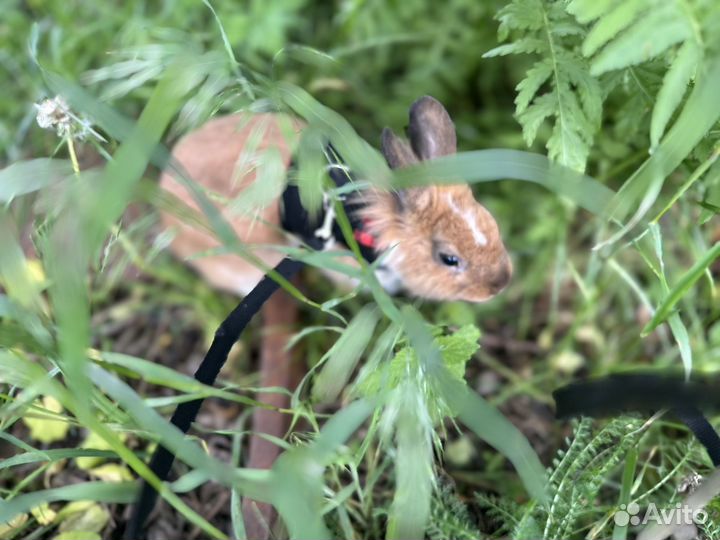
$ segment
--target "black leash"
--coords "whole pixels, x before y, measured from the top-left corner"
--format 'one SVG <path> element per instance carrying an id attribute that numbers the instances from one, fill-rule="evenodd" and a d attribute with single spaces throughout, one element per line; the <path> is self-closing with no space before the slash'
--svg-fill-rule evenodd
<path id="1" fill-rule="evenodd" d="M 689 406 L 673 408 L 673 412 L 694 434 L 699 441 L 705 448 L 714 466 L 716 467 L 720 466 L 720 438 L 709 422 L 705 417 L 696 407 Z"/>
<path id="2" fill-rule="evenodd" d="M 280 285 L 266 274 L 255 288 L 244 298 L 223 322 L 216 332 L 212 344 L 195 374 L 195 379 L 206 385 L 213 385 L 217 376 L 227 359 L 230 350 L 250 321 Z M 319 225 L 324 221 L 325 214 L 331 211 L 330 204 L 318 215 L 312 218 L 302 206 L 297 186 L 288 185 L 282 197 L 282 209 L 281 224 L 284 230 L 302 239 L 307 246 L 314 250 L 323 250 L 328 239 L 317 235 Z M 124 535 L 125 540 L 138 540 L 148 517 L 155 505 L 158 493 L 151 485 L 143 481 L 138 499 L 134 505 Z M 328 176 L 336 187 L 342 187 L 355 179 L 345 166 L 341 157 L 329 143 L 324 151 L 328 162 Z M 199 399 L 179 404 L 170 422 L 186 434 L 195 419 L 204 400 Z M 162 481 L 166 480 L 175 458 L 174 453 L 160 445 L 152 456 L 149 466 L 153 473 Z M 358 217 L 358 211 L 363 205 L 350 199 L 345 202 L 343 206 L 356 238 L 359 231 L 362 240 L 364 223 Z M 286 257 L 273 269 L 287 281 L 303 267 L 304 263 Z M 369 263 L 377 257 L 372 245 L 364 245 L 360 242 L 360 252 Z M 333 221 L 329 234 L 336 240 L 346 244 L 346 240 L 337 222 Z"/>
<path id="3" fill-rule="evenodd" d="M 700 379 L 692 381 L 685 381 L 682 375 L 666 375 L 634 373 L 613 375 L 600 379 L 572 383 L 553 392 L 556 405 L 556 415 L 559 419 L 582 415 L 594 417 L 604 417 L 629 412 L 654 412 L 667 408 L 689 428 L 706 450 L 714 466 L 720 466 L 720 437 L 700 409 L 720 410 L 720 384 L 710 379 Z"/>
<path id="4" fill-rule="evenodd" d="M 195 374 L 195 379 L 206 385 L 213 385 L 217 376 L 227 359 L 230 350 L 254 315 L 259 311 L 262 306 L 279 288 L 279 284 L 266 274 L 258 284 L 237 306 L 223 322 L 216 332 L 212 344 Z M 146 520 L 154 507 L 158 493 L 148 482 L 143 481 L 140 494 L 132 510 L 124 536 L 125 540 L 138 540 Z M 204 400 L 200 398 L 192 401 L 179 404 L 170 421 L 185 434 L 195 419 Z M 164 446 L 158 446 L 148 466 L 162 482 L 166 479 L 175 458 L 174 454 Z M 286 257 L 273 269 L 286 280 L 292 277 L 305 265 L 301 262 Z"/>

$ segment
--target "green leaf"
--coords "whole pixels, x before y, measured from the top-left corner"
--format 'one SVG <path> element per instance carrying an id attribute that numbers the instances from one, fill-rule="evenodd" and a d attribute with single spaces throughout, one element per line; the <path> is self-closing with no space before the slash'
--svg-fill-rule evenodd
<path id="1" fill-rule="evenodd" d="M 153 164 L 172 173 L 188 190 L 207 219 L 213 232 L 224 245 L 270 275 L 287 291 L 295 298 L 310 305 L 317 307 L 315 303 L 311 302 L 291 283 L 268 267 L 243 246 L 228 221 L 221 214 L 199 186 L 184 174 L 182 168 L 163 145 L 158 144 L 153 146 L 150 159 Z M 63 95 L 74 108 L 84 112 L 112 137 L 121 141 L 129 142 L 133 137 L 134 123 L 94 97 L 80 87 L 54 73 L 44 70 L 43 73 L 51 89 L 58 94 Z M 180 62 L 188 62 L 188 78 L 192 80 L 205 77 L 208 64 L 201 58 L 189 58 L 181 57 Z M 188 81 L 183 78 L 175 90 L 187 89 Z M 172 80 L 172 73 L 164 75 Z M 167 71 L 163 65 L 163 72 Z"/>
<path id="2" fill-rule="evenodd" d="M 72 168 L 69 161 L 44 158 L 16 162 L 0 170 L 0 204 L 6 204 L 11 202 L 17 197 L 40 190 L 52 184 L 60 182 L 72 174 Z"/>
<path id="3" fill-rule="evenodd" d="M 324 179 L 326 175 L 326 168 L 328 164 L 323 153 L 326 143 L 322 133 L 312 126 L 303 131 L 298 150 L 297 160 L 298 164 L 297 175 L 297 182 L 302 206 L 314 217 L 323 205 Z"/>
<path id="4" fill-rule="evenodd" d="M 365 141 L 361 139 L 350 125 L 342 116 L 321 104 L 303 89 L 285 82 L 281 82 L 274 88 L 280 101 L 289 107 L 308 122 L 308 126 L 314 133 L 323 135 L 326 139 L 331 141 L 349 168 L 361 178 L 368 179 L 379 185 L 385 184 L 389 177 L 389 170 L 385 161 L 380 154 Z"/>
<path id="5" fill-rule="evenodd" d="M 64 501 L 76 501 L 91 500 L 97 502 L 120 503 L 129 503 L 133 501 L 137 491 L 137 485 L 133 483 L 86 482 L 45 490 L 39 490 L 4 501 L 0 508 L 0 523 L 11 520 L 14 516 L 29 511 L 33 508 L 47 502 Z"/>
<path id="6" fill-rule="evenodd" d="M 162 444 L 174 452 L 177 458 L 204 472 L 207 476 L 216 480 L 225 485 L 233 485 L 242 488 L 244 494 L 248 494 L 257 499 L 267 501 L 266 483 L 262 480 L 258 480 L 256 476 L 245 471 L 236 469 L 209 457 L 198 445 L 187 439 L 179 429 L 165 420 L 156 412 L 147 406 L 139 396 L 124 382 L 97 366 L 91 364 L 89 372 L 92 381 L 112 398 L 116 400 L 137 423 L 140 427 L 157 436 Z"/>
<path id="7" fill-rule="evenodd" d="M 465 367 L 467 362 L 479 348 L 480 331 L 473 325 L 466 325 L 450 335 L 437 337 L 432 341 L 439 351 L 444 365 L 454 379 L 464 383 Z M 397 388 L 405 378 L 407 373 L 419 367 L 419 358 L 415 349 L 408 345 L 399 350 L 389 363 L 385 364 L 383 368 L 367 374 L 365 378 L 361 383 L 359 389 L 362 393 L 368 396 L 374 396 L 382 390 L 391 390 Z"/>
<path id="8" fill-rule="evenodd" d="M 650 2 L 650 6 L 644 3 L 642 16 L 638 18 L 635 24 L 608 44 L 595 58 L 592 62 L 590 73 L 594 75 L 599 75 L 608 71 L 635 65 L 653 58 L 663 53 L 676 44 L 684 41 L 692 36 L 692 29 L 690 21 L 686 18 L 684 10 L 679 9 L 677 3 L 673 1 L 667 2 Z M 639 0 L 631 0 L 632 4 Z"/>
<path id="9" fill-rule="evenodd" d="M 388 540 L 423 539 L 430 512 L 431 496 L 434 482 L 433 459 L 431 441 L 431 429 L 432 423 L 428 417 L 427 404 L 423 402 L 423 391 L 419 386 L 416 379 L 412 377 L 404 380 L 395 397 L 399 411 L 395 423 L 396 457 L 395 464 L 395 490 L 389 518 L 387 536 Z"/>
<path id="10" fill-rule="evenodd" d="M 28 262 L 18 241 L 16 232 L 10 216 L 4 209 L 0 208 L 0 284 L 4 287 L 12 301 L 27 309 L 28 315 L 42 311 L 43 302 L 40 295 L 41 287 L 37 280 L 33 278 Z M 8 302 L 3 302 L 7 307 L 8 311 L 12 311 L 12 307 Z"/>
<path id="11" fill-rule="evenodd" d="M 254 399 L 228 391 L 215 388 L 201 383 L 194 378 L 171 368 L 143 359 L 123 354 L 110 352 L 102 352 L 98 355 L 103 362 L 129 369 L 147 382 L 160 385 L 198 396 L 212 396 L 243 404 L 254 406 L 267 406 Z"/>
<path id="12" fill-rule="evenodd" d="M 680 49 L 669 69 L 664 76 L 663 84 L 657 96 L 651 119 L 650 134 L 651 148 L 655 148 L 659 143 L 671 116 L 678 106 L 686 92 L 689 83 L 695 71 L 701 56 L 701 50 L 694 41 L 687 41 Z"/>
<path id="13" fill-rule="evenodd" d="M 534 142 L 540 125 L 548 118 L 554 118 L 552 132 L 547 144 L 550 159 L 578 171 L 583 171 L 594 137 L 600 125 L 602 105 L 602 92 L 599 82 L 590 74 L 587 61 L 576 50 L 577 36 L 582 36 L 585 30 L 564 10 L 562 3 L 539 0 L 512 0 L 495 17 L 500 20 L 499 37 L 503 41 L 512 34 L 514 39 L 512 44 L 503 45 L 488 52 L 485 56 L 494 56 L 508 54 L 537 54 L 541 57 L 526 73 L 525 78 L 517 85 L 516 116 L 523 128 L 523 135 L 528 146 Z"/>
<path id="14" fill-rule="evenodd" d="M 575 15 L 579 23 L 585 24 L 597 18 L 611 9 L 614 5 L 618 4 L 620 0 L 571 0 L 567 7 L 567 11 Z"/>
<path id="15" fill-rule="evenodd" d="M 365 306 L 353 319 L 340 337 L 327 353 L 327 360 L 316 380 L 313 389 L 313 397 L 323 402 L 335 400 L 348 381 L 361 356 L 367 347 L 373 333 L 378 320 L 377 312 L 373 307 Z"/>
<path id="16" fill-rule="evenodd" d="M 74 458 L 81 459 L 85 458 L 92 459 L 108 459 L 118 457 L 114 452 L 94 449 L 50 449 L 42 451 L 38 450 L 16 455 L 0 461 L 0 470 L 11 467 L 31 463 L 54 462 Z"/>
<path id="17" fill-rule="evenodd" d="M 442 336 L 434 339 L 440 351 L 445 365 L 450 373 L 459 380 L 464 380 L 466 363 L 476 353 L 479 348 L 480 330 L 475 326 L 471 324 L 462 327 L 450 335 Z"/>
<path id="18" fill-rule="evenodd" d="M 536 500 L 544 504 L 547 500 L 546 486 L 547 482 L 545 470 L 536 454 L 523 434 L 496 409 L 476 393 L 447 374 L 438 378 L 441 391 L 448 403 L 458 414 L 458 418 L 481 438 L 509 459 L 517 471 L 530 495 Z"/>
<path id="19" fill-rule="evenodd" d="M 630 212 L 637 206 L 635 213 L 618 232 L 596 246 L 596 249 L 615 243 L 627 234 L 633 227 L 639 223 L 654 203 L 666 177 L 685 159 L 720 117 L 720 102 L 717 98 L 717 89 L 720 85 L 720 57 L 703 66 L 703 75 L 699 79 L 677 120 L 652 156 L 641 165 L 616 194 L 608 209 L 612 219 L 618 222 L 624 222 Z"/>
<path id="20" fill-rule="evenodd" d="M 615 193 L 611 189 L 592 178 L 576 171 L 549 161 L 546 157 L 538 154 L 513 150 L 494 149 L 459 153 L 395 170 L 394 175 L 394 186 L 398 188 L 421 185 L 456 183 L 462 180 L 470 182 L 481 182 L 508 179 L 522 180 L 538 184 L 570 200 L 577 205 L 599 216 L 607 216 L 609 205 Z"/>
<path id="21" fill-rule="evenodd" d="M 720 256 L 720 243 L 716 243 L 713 247 L 706 252 L 678 281 L 669 292 L 658 307 L 652 318 L 642 330 L 642 335 L 646 336 L 669 317 L 673 311 L 677 303 L 685 296 L 687 292 L 704 273 L 714 260 Z"/>
<path id="22" fill-rule="evenodd" d="M 585 56 L 591 56 L 609 41 L 617 36 L 617 34 L 629 27 L 633 22 L 638 14 L 645 8 L 644 1 L 630 0 L 619 3 L 611 10 L 604 12 L 593 11 L 599 16 L 604 15 L 588 34 L 583 44 L 582 51 Z M 581 22 L 587 22 L 595 18 L 587 8 L 580 7 L 579 2 L 572 2 L 568 7 L 568 11 L 576 15 Z"/>
<path id="23" fill-rule="evenodd" d="M 73 184 L 65 210 L 54 225 L 43 250 L 45 264 L 51 283 L 49 290 L 58 327 L 58 339 L 61 356 L 60 363 L 74 396 L 90 396 L 90 386 L 86 373 L 87 360 L 86 353 L 90 340 L 89 321 L 90 317 L 86 275 L 93 257 L 131 199 L 135 186 L 141 178 L 158 142 L 170 120 L 180 107 L 183 97 L 193 84 L 184 79 L 182 69 L 175 66 L 168 69 L 149 100 L 130 136 L 118 149 L 99 182 L 79 181 Z M 89 412 L 90 400 L 79 399 L 75 402 L 80 417 Z"/>
<path id="24" fill-rule="evenodd" d="M 289 530 L 291 538 L 310 538 L 322 540 L 331 536 L 322 520 L 321 510 L 324 502 L 322 477 L 324 470 L 337 451 L 371 414 L 373 409 L 372 405 L 364 400 L 357 400 L 333 415 L 324 425 L 317 439 L 308 447 L 299 447 L 283 453 L 273 466 L 271 484 L 271 499 Z"/>

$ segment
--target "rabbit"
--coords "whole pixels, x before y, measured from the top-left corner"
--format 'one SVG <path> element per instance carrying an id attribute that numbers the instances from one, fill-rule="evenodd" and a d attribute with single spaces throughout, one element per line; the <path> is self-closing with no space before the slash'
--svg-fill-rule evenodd
<path id="1" fill-rule="evenodd" d="M 403 291 L 411 296 L 434 300 L 486 301 L 504 289 L 512 275 L 512 263 L 501 237 L 497 223 L 489 211 L 476 201 L 468 184 L 415 187 L 394 191 L 368 190 L 357 196 L 361 201 L 360 215 L 374 241 L 375 250 L 384 255 L 378 274 L 381 284 L 392 294 Z M 291 160 L 291 145 L 288 139 L 302 131 L 303 124 L 296 120 L 269 113 L 253 115 L 233 115 L 216 118 L 180 140 L 172 153 L 193 179 L 217 198 L 233 200 L 254 182 L 256 174 L 252 169 L 236 180 L 235 166 L 251 138 L 261 136 L 254 152 L 277 151 L 287 169 Z M 456 153 L 456 135 L 453 122 L 442 103 L 426 95 L 413 103 L 409 110 L 408 143 L 386 128 L 382 131 L 381 148 L 389 166 L 393 169 Z M 282 260 L 282 253 L 268 248 L 268 244 L 286 244 L 292 240 L 281 229 L 281 198 L 278 192 L 278 197 L 252 215 L 224 212 L 238 236 L 270 268 Z M 242 296 L 248 293 L 263 275 L 263 271 L 237 255 L 225 254 L 189 259 L 190 264 L 213 286 Z M 187 225 L 169 212 L 162 213 L 163 224 L 177 231 L 170 248 L 179 258 L 186 259 L 215 247 L 219 244 L 210 234 Z M 169 174 L 162 174 L 161 186 L 193 208 L 197 207 L 188 192 Z M 286 125 L 292 126 L 290 135 Z"/>
<path id="2" fill-rule="evenodd" d="M 391 293 L 403 291 L 412 296 L 434 300 L 454 300 L 481 302 L 492 298 L 508 284 L 512 274 L 512 264 L 493 216 L 475 200 L 469 185 L 433 185 L 392 191 L 371 188 L 350 197 L 353 204 L 358 203 L 358 221 L 365 228 L 354 232 L 360 245 L 379 255 L 377 275 L 382 285 Z M 239 167 L 242 162 L 253 164 L 254 155 L 275 151 L 286 170 L 291 164 L 293 143 L 304 127 L 302 122 L 282 115 L 267 114 L 237 114 L 213 119 L 178 142 L 173 151 L 174 157 L 217 205 L 245 246 L 268 267 L 274 267 L 283 257 L 283 253 L 267 246 L 294 243 L 293 237 L 282 230 L 285 195 L 274 185 L 270 203 L 249 213 L 233 212 L 231 203 L 252 187 L 258 176 L 255 168 Z M 216 254 L 193 258 L 219 245 L 210 233 L 187 224 L 171 212 L 161 212 L 163 225 L 176 231 L 169 248 L 176 256 L 189 262 L 211 286 L 244 296 L 263 278 L 263 270 L 235 254 Z M 413 103 L 409 111 L 408 143 L 386 128 L 382 132 L 381 148 L 389 167 L 396 169 L 456 152 L 456 135 L 453 123 L 444 107 L 432 97 L 425 96 Z M 288 327 L 297 313 L 287 297 L 274 295 L 263 307 L 264 326 L 274 328 L 274 333 L 264 333 L 260 361 L 260 387 L 282 386 L 290 388 L 300 380 L 285 345 L 290 338 Z M 270 507 L 245 499 L 242 509 L 249 538 L 269 538 L 274 515 Z M 287 417 L 275 411 L 257 408 L 253 417 L 253 430 L 282 438 L 288 427 Z M 263 437 L 252 436 L 247 467 L 268 468 L 279 455 L 279 448 Z M 198 207 L 188 191 L 170 173 L 163 173 L 160 186 L 197 211 Z M 287 407 L 287 395 L 262 393 L 258 399 L 278 408 Z M 325 221 L 314 233 L 326 232 L 330 223 Z M 345 260 L 354 261 L 348 250 Z M 334 249 L 333 243 L 328 241 L 325 246 Z"/>
<path id="3" fill-rule="evenodd" d="M 506 287 L 512 275 L 512 263 L 501 237 L 497 223 L 489 211 L 476 201 L 468 184 L 453 185 L 434 185 L 410 188 L 394 192 L 372 191 L 366 195 L 366 201 L 362 214 L 368 225 L 368 232 L 377 238 L 377 248 L 380 252 L 389 251 L 385 265 L 397 274 L 403 289 L 413 296 L 434 300 L 480 302 L 490 299 Z M 389 166 L 394 169 L 456 153 L 456 135 L 453 122 L 440 102 L 426 95 L 413 103 L 409 111 L 408 143 L 397 136 L 387 127 L 383 130 L 381 148 Z"/>

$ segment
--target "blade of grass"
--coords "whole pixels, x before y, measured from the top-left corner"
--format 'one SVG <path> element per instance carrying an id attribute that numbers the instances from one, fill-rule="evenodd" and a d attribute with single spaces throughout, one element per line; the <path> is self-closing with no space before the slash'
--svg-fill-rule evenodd
<path id="1" fill-rule="evenodd" d="M 530 495 L 544 505 L 547 498 L 546 490 L 547 478 L 539 458 L 523 434 L 498 411 L 477 394 L 452 376 L 442 362 L 441 357 L 421 316 L 413 307 L 405 306 L 402 311 L 406 332 L 428 375 L 432 377 L 445 401 L 461 420 L 481 438 L 509 459 L 517 471 Z"/>
<path id="2" fill-rule="evenodd" d="M 371 339 L 378 320 L 376 309 L 367 306 L 358 312 L 337 341 L 333 345 L 325 356 L 327 360 L 315 381 L 313 389 L 313 396 L 322 402 L 327 402 L 335 400 L 347 383 L 352 372 Z"/>
<path id="3" fill-rule="evenodd" d="M 15 162 L 0 171 L 0 203 L 6 204 L 23 195 L 37 191 L 51 185 L 62 181 L 71 175 L 73 171 L 69 161 L 63 160 L 44 158 Z"/>
<path id="4" fill-rule="evenodd" d="M 690 288 L 701 278 L 705 271 L 712 263 L 716 259 L 720 256 L 720 242 L 713 245 L 678 281 L 668 293 L 658 307 L 653 317 L 642 330 L 641 335 L 646 336 L 669 317 L 676 305 L 685 295 Z"/>
<path id="5" fill-rule="evenodd" d="M 160 169 L 165 169 L 173 174 L 190 192 L 206 218 L 212 230 L 226 247 L 253 264 L 267 274 L 269 273 L 287 292 L 300 301 L 314 307 L 319 306 L 307 298 L 293 285 L 242 246 L 230 225 L 202 191 L 184 171 L 182 166 L 172 158 L 171 153 L 163 145 L 157 144 L 152 147 L 150 162 Z M 41 68 L 48 85 L 54 92 L 63 96 L 76 110 L 84 112 L 115 140 L 126 141 L 133 133 L 133 122 L 124 117 L 75 84 L 52 72 Z M 199 70 L 197 76 L 202 78 L 206 65 L 191 65 L 187 68 Z"/>
<path id="6" fill-rule="evenodd" d="M 427 413 L 427 407 L 424 402 L 423 391 L 414 380 L 406 380 L 394 391 L 399 393 L 399 411 L 395 424 L 396 428 L 395 491 L 388 521 L 387 540 L 400 540 L 423 539 L 430 514 L 431 495 L 434 482 L 433 459 L 430 433 L 432 422 Z"/>
<path id="7" fill-rule="evenodd" d="M 617 506 L 619 509 L 622 505 L 625 509 L 630 502 L 631 491 L 634 480 L 636 467 L 638 458 L 637 448 L 633 447 L 628 452 L 622 478 L 621 490 Z M 628 528 L 627 524 L 619 525 L 616 521 L 613 531 L 612 540 L 626 540 L 627 536 Z"/>
<path id="8" fill-rule="evenodd" d="M 399 188 L 420 185 L 471 182 L 483 182 L 510 179 L 526 181 L 540 185 L 572 201 L 579 206 L 599 216 L 606 216 L 608 206 L 614 195 L 612 190 L 590 177 L 549 161 L 545 156 L 528 152 L 502 149 L 491 149 L 459 153 L 397 170 L 393 174 L 393 186 Z"/>
<path id="9" fill-rule="evenodd" d="M 176 509 L 189 521 L 195 524 L 213 538 L 225 538 L 224 534 L 205 520 L 185 503 L 154 475 L 147 465 L 132 451 L 125 444 L 107 424 L 99 420 L 93 415 L 87 415 L 81 420 L 85 427 L 96 434 L 105 441 L 115 454 L 149 483 Z M 53 397 L 59 401 L 63 407 L 79 418 L 79 413 L 76 399 L 72 399 L 67 389 L 47 374 L 41 366 L 22 359 L 12 353 L 0 351 L 0 378 L 8 383 L 24 388 L 27 393 L 30 389 L 40 394 Z M 162 425 L 169 426 L 168 422 L 160 420 Z M 136 401 L 140 403 L 140 398 L 136 397 Z M 203 459 L 208 459 L 203 453 Z"/>
<path id="10" fill-rule="evenodd" d="M 38 491 L 18 496 L 11 500 L 3 502 L 0 506 L 0 524 L 9 521 L 18 514 L 24 513 L 44 503 L 59 501 L 68 501 L 91 500 L 96 502 L 119 503 L 127 503 L 133 500 L 137 486 L 132 482 L 117 483 L 101 482 L 87 482 Z"/>

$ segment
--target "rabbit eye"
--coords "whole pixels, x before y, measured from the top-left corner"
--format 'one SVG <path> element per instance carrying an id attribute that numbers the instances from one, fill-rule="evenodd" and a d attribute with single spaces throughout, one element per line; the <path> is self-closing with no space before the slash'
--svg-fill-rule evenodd
<path id="1" fill-rule="evenodd" d="M 444 265 L 452 267 L 456 267 L 460 264 L 460 259 L 455 255 L 445 253 L 437 253 L 440 260 Z"/>

